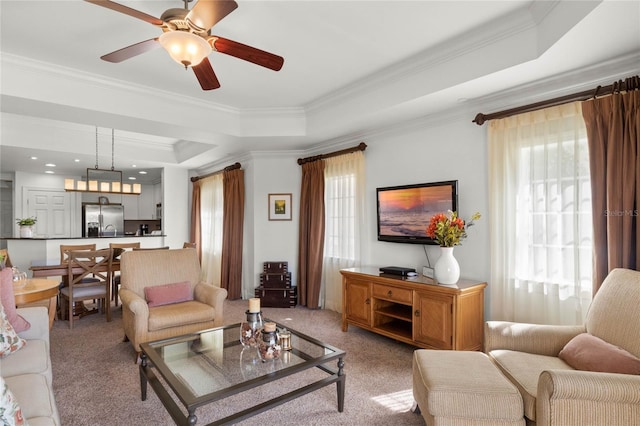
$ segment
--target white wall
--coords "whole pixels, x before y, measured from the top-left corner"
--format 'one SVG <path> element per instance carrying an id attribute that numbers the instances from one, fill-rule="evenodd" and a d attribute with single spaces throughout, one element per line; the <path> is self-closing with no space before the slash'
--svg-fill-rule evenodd
<path id="1" fill-rule="evenodd" d="M 371 135 L 362 139 L 368 146 L 365 152 L 366 164 L 366 229 L 364 233 L 365 265 L 415 267 L 419 272 L 427 262 L 423 245 L 377 242 L 375 189 L 379 187 L 449 180 L 458 180 L 459 200 L 459 212 L 465 220 L 478 210 L 484 216 L 469 231 L 469 237 L 455 251 L 463 277 L 484 281 L 489 280 L 488 199 L 486 129 L 470 122 L 475 112 L 461 111 L 454 115 L 409 123 L 384 134 Z M 305 154 L 297 153 L 253 154 L 250 159 L 239 159 L 245 172 L 245 185 L 246 191 L 243 266 L 243 298 L 253 297 L 253 288 L 259 286 L 259 276 L 264 261 L 281 260 L 289 262 L 293 282 L 297 284 L 297 271 L 299 211 L 301 170 L 296 160 Z M 292 221 L 268 221 L 267 200 L 269 193 L 292 193 L 293 208 Z M 439 256 L 439 247 L 426 245 L 432 267 Z M 359 141 L 346 146 L 356 146 Z"/>
<path id="2" fill-rule="evenodd" d="M 373 265 L 414 267 L 420 272 L 423 265 L 428 265 L 423 245 L 390 243 L 377 241 L 376 218 L 376 188 L 379 187 L 449 180 L 458 180 L 458 210 L 461 217 L 467 220 L 476 210 L 485 215 L 468 231 L 469 237 L 453 252 L 460 265 L 462 277 L 486 281 L 489 276 L 488 223 L 487 219 L 488 191 L 486 153 L 486 129 L 471 123 L 467 115 L 451 117 L 432 123 L 424 123 L 422 127 L 369 138 L 364 141 L 369 145 L 365 153 L 367 170 L 367 211 L 368 229 L 365 233 L 369 254 L 364 263 Z M 432 267 L 439 256 L 439 247 L 426 245 Z"/>
<path id="3" fill-rule="evenodd" d="M 300 167 L 297 163 L 298 156 L 288 153 L 280 154 L 261 154 L 255 155 L 247 162 L 241 162 L 245 173 L 246 200 L 245 209 L 245 253 L 243 253 L 243 263 L 245 267 L 243 271 L 243 297 L 254 296 L 250 289 L 259 286 L 259 276 L 263 268 L 263 261 L 287 261 L 292 275 L 292 282 L 297 284 L 297 271 L 300 180 L 301 176 Z M 292 193 L 292 221 L 268 221 L 268 197 L 269 193 Z"/>

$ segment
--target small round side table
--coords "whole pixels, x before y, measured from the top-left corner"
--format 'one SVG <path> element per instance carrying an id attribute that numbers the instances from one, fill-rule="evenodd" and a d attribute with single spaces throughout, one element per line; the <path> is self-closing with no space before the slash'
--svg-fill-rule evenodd
<path id="1" fill-rule="evenodd" d="M 24 280 L 14 282 L 14 290 L 15 302 L 17 306 L 43 300 L 49 300 L 49 324 L 51 329 L 55 317 L 57 301 L 57 297 L 59 290 L 59 282 L 60 281 L 40 278 L 32 278 L 26 280 L 26 284 L 24 284 Z"/>

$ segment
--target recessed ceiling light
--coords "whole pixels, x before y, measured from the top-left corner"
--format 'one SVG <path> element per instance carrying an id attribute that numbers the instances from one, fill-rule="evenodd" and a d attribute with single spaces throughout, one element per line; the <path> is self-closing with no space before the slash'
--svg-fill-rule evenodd
<path id="1" fill-rule="evenodd" d="M 140 174 L 144 175 L 148 173 L 145 171 L 139 171 L 139 175 Z"/>
<path id="2" fill-rule="evenodd" d="M 131 167 L 135 168 L 138 166 L 134 164 L 133 163 Z"/>
<path id="3" fill-rule="evenodd" d="M 34 156 L 30 157 L 32 160 L 36 160 L 39 158 L 37 157 Z"/>
<path id="4" fill-rule="evenodd" d="M 54 174 L 54 172 L 49 170 L 45 171 L 45 174 Z"/>
<path id="5" fill-rule="evenodd" d="M 74 162 L 80 162 L 80 160 L 78 159 L 74 159 Z"/>
<path id="6" fill-rule="evenodd" d="M 44 165 L 47 167 L 56 167 L 56 165 L 52 163 L 48 163 Z"/>
<path id="7" fill-rule="evenodd" d="M 127 178 L 130 180 L 136 180 L 136 177 L 132 177 L 134 176 Z"/>

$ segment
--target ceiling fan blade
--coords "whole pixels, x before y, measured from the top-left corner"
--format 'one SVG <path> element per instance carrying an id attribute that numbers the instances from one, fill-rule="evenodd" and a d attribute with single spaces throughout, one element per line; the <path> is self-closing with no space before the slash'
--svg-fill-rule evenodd
<path id="1" fill-rule="evenodd" d="M 134 44 L 102 56 L 101 59 L 110 62 L 114 63 L 118 63 L 156 48 L 161 47 L 160 43 L 158 42 L 158 38 L 151 39 Z"/>
<path id="2" fill-rule="evenodd" d="M 153 25 L 159 26 L 163 26 L 163 21 L 158 18 L 152 16 L 145 13 L 129 7 L 107 0 L 84 0 L 87 2 L 107 8 L 130 16 L 144 21 Z"/>
<path id="3" fill-rule="evenodd" d="M 219 88 L 220 84 L 208 58 L 205 57 L 201 63 L 195 66 L 192 66 L 194 72 L 203 90 L 211 90 Z"/>
<path id="4" fill-rule="evenodd" d="M 213 49 L 213 50 L 233 56 L 273 70 L 278 71 L 282 68 L 284 61 L 282 57 L 247 45 L 217 36 L 211 36 L 208 40 Z"/>
<path id="5" fill-rule="evenodd" d="M 234 0 L 199 0 L 187 15 L 185 19 L 202 31 L 207 31 L 239 6 Z"/>

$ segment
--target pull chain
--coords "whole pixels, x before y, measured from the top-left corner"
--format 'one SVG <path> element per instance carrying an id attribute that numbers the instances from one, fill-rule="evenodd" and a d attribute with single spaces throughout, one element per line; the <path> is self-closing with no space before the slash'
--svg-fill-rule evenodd
<path id="1" fill-rule="evenodd" d="M 98 129 L 96 125 L 96 158 L 95 169 L 97 169 L 99 168 L 98 163 Z"/>
<path id="2" fill-rule="evenodd" d="M 112 128 L 112 163 L 111 170 L 114 171 L 114 136 L 114 129 Z"/>

